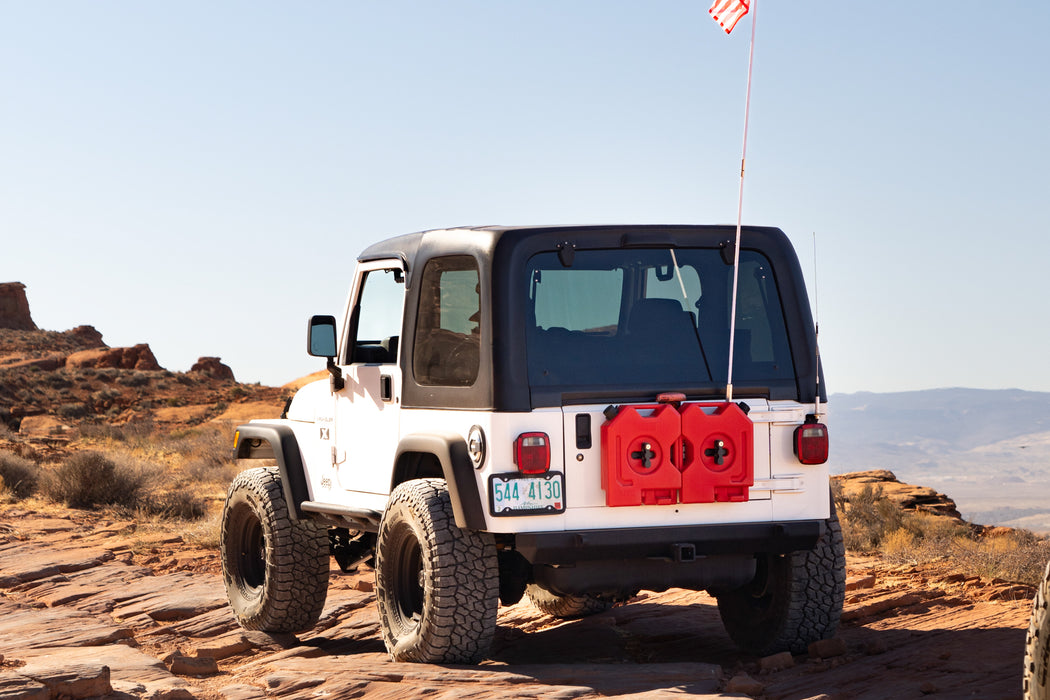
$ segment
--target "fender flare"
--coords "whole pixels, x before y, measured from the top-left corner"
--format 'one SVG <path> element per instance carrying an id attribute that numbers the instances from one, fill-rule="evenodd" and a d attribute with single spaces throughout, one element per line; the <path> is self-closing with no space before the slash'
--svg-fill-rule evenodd
<path id="1" fill-rule="evenodd" d="M 234 459 L 275 459 L 280 473 L 283 495 L 289 507 L 289 515 L 292 520 L 297 521 L 305 517 L 300 505 L 309 499 L 309 494 L 303 459 L 295 434 L 288 425 L 269 423 L 251 423 L 238 426 L 235 440 Z"/>
<path id="2" fill-rule="evenodd" d="M 475 474 L 474 466 L 469 454 L 466 442 L 461 435 L 454 433 L 439 433 L 435 434 L 414 434 L 404 437 L 399 443 L 394 462 L 396 465 L 405 453 L 423 453 L 432 455 L 439 461 L 447 485 L 457 527 L 472 530 L 484 530 L 486 526 L 484 509 Z"/>

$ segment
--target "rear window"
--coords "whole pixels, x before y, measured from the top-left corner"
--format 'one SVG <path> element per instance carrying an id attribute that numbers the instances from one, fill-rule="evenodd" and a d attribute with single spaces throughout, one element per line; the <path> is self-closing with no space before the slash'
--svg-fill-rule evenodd
<path id="1" fill-rule="evenodd" d="M 571 267 L 563 266 L 555 252 L 537 254 L 528 261 L 528 284 L 527 353 L 531 385 L 563 388 L 604 386 L 664 389 L 724 386 L 728 373 L 728 350 L 733 267 L 725 264 L 716 249 L 619 249 L 577 251 Z M 768 260 L 758 252 L 741 250 L 734 365 L 734 384 L 768 385 L 794 379 L 794 369 L 775 277 Z"/>

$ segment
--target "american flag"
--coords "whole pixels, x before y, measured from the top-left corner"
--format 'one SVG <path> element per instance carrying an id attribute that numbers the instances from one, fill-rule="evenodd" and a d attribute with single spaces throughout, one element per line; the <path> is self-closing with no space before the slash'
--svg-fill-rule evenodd
<path id="1" fill-rule="evenodd" d="M 747 14 L 750 8 L 750 0 L 714 0 L 709 12 L 714 20 L 722 27 L 727 34 L 731 33 L 737 22 Z"/>

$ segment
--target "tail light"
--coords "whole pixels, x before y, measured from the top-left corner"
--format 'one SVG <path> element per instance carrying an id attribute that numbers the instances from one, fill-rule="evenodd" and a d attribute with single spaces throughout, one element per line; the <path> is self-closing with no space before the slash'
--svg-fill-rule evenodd
<path id="1" fill-rule="evenodd" d="M 524 474 L 541 474 L 547 472 L 550 466 L 550 447 L 548 435 L 540 432 L 531 432 L 519 435 L 514 444 L 514 456 L 518 471 Z"/>
<path id="2" fill-rule="evenodd" d="M 823 424 L 814 422 L 803 424 L 796 429 L 794 435 L 794 451 L 800 462 L 807 465 L 817 465 L 825 463 L 828 459 L 829 443 L 827 427 Z"/>

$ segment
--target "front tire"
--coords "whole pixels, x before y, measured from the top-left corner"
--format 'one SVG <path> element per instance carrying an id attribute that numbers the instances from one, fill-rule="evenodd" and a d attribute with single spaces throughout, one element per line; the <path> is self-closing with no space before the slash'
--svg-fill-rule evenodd
<path id="1" fill-rule="evenodd" d="M 1050 683 L 1050 604 L 1050 564 L 1048 564 L 1041 583 L 1038 588 L 1033 603 L 1033 608 L 1026 640 L 1026 651 L 1024 665 L 1024 700 L 1045 700 L 1050 697 L 1048 690 Z"/>
<path id="2" fill-rule="evenodd" d="M 491 535 L 457 528 L 445 480 L 421 479 L 400 484 L 392 493 L 380 526 L 376 549 L 376 589 L 383 640 L 392 660 L 428 663 L 475 663 L 488 655 L 495 634 L 499 591 L 498 563 L 494 540 Z"/>
<path id="3" fill-rule="evenodd" d="M 283 493 L 278 468 L 268 467 L 249 469 L 237 475 L 231 484 L 224 506 L 221 529 L 220 550 L 224 582 L 229 600 L 239 624 L 246 629 L 273 632 L 299 632 L 311 628 L 319 619 L 326 597 L 330 564 L 327 529 L 310 520 L 292 521 Z"/>
<path id="4" fill-rule="evenodd" d="M 825 532 L 813 550 L 793 552 L 785 555 L 769 555 L 759 560 L 757 577 L 750 585 L 717 595 L 718 608 L 727 633 L 742 650 L 760 656 L 786 651 L 796 654 L 806 653 L 810 643 L 833 637 L 838 627 L 845 597 L 845 551 L 841 529 L 833 503 L 831 515 L 825 522 Z"/>

